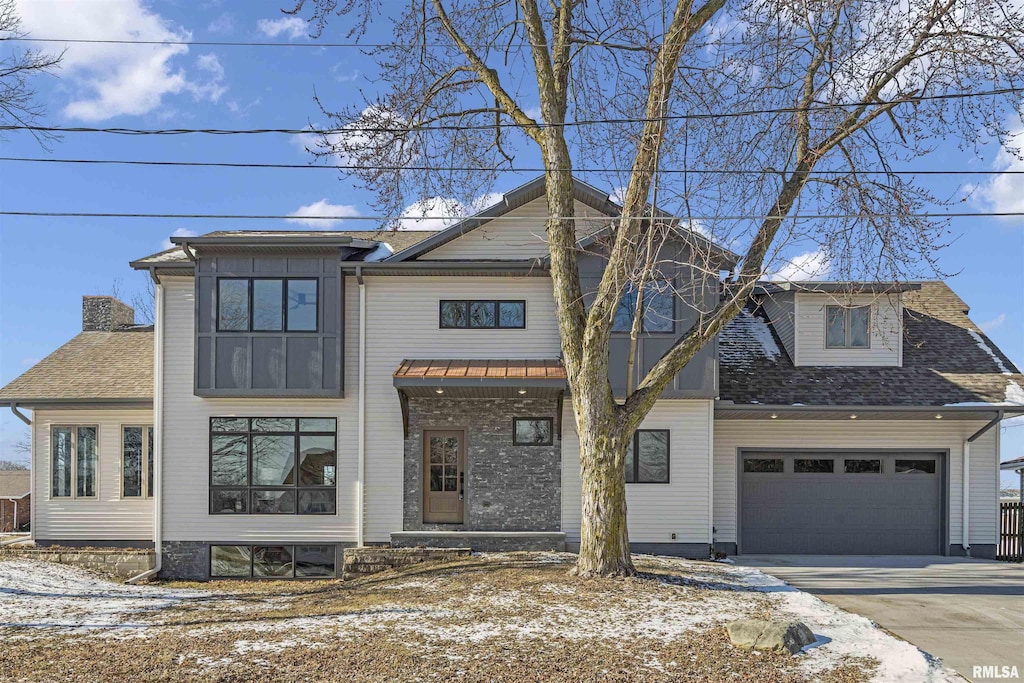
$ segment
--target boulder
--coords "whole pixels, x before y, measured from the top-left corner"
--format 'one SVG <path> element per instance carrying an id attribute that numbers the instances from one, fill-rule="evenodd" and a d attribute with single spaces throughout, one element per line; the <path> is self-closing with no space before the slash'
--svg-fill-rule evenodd
<path id="1" fill-rule="evenodd" d="M 806 646 L 814 643 L 816 639 L 811 630 L 803 622 L 793 621 L 772 621 L 757 619 L 742 619 L 729 623 L 726 627 L 732 643 L 737 646 L 746 649 L 794 654 L 798 653 Z"/>

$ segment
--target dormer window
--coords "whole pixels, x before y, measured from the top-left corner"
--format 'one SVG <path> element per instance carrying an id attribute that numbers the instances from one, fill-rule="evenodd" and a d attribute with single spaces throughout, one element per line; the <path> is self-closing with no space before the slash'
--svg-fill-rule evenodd
<path id="1" fill-rule="evenodd" d="M 870 347 L 870 306 L 864 306 L 848 307 L 832 305 L 826 307 L 826 347 L 832 349 L 861 349 Z"/>
<path id="2" fill-rule="evenodd" d="M 218 283 L 218 331 L 255 332 L 317 332 L 318 283 L 316 279 L 306 278 L 219 278 Z"/>

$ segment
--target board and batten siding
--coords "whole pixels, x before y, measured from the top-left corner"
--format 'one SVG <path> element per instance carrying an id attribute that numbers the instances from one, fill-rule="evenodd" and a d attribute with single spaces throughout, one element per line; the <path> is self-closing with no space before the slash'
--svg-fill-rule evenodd
<path id="1" fill-rule="evenodd" d="M 546 256 L 549 252 L 545 231 L 548 214 L 546 199 L 541 197 L 529 202 L 421 256 L 417 260 L 520 260 Z M 577 200 L 575 204 L 575 215 L 579 217 L 606 217 L 602 213 Z M 581 237 L 604 225 L 608 221 L 596 221 L 592 224 L 580 221 L 576 233 Z"/>
<path id="2" fill-rule="evenodd" d="M 640 429 L 670 429 L 670 472 L 668 484 L 626 484 L 628 530 L 631 543 L 710 543 L 710 513 L 711 507 L 709 482 L 711 463 L 711 400 L 675 400 L 665 399 L 657 402 L 641 425 Z M 579 440 L 571 406 L 567 399 L 563 414 L 562 441 L 562 528 L 569 543 L 579 543 L 582 515 Z"/>
<path id="3" fill-rule="evenodd" d="M 366 541 L 371 542 L 390 541 L 390 532 L 401 530 L 403 510 L 404 442 L 401 412 L 397 392 L 393 385 L 393 373 L 403 359 L 554 359 L 559 357 L 560 348 L 551 279 L 539 277 L 500 278 L 492 277 L 365 277 L 367 314 L 366 461 Z M 443 299 L 522 299 L 526 301 L 526 329 L 512 330 L 478 329 L 439 329 L 439 301 Z M 354 282 L 348 282 L 345 289 L 350 292 L 358 290 Z M 349 385 L 354 396 L 355 379 Z M 354 323 L 346 329 L 357 329 Z M 346 377 L 355 378 L 354 371 Z"/>
<path id="4" fill-rule="evenodd" d="M 163 539 L 168 541 L 275 542 L 354 542 L 356 538 L 356 398 L 339 399 L 261 398 L 202 398 L 194 395 L 193 378 L 195 358 L 194 331 L 194 284 L 192 278 L 164 277 L 165 297 L 163 391 Z M 334 417 L 338 418 L 337 515 L 209 515 L 209 418 L 229 416 L 260 417 Z M 357 361 L 358 302 L 354 287 L 346 293 L 345 354 L 346 372 L 355 377 Z"/>
<path id="5" fill-rule="evenodd" d="M 827 294 L 799 292 L 795 294 L 795 319 L 796 323 L 793 365 L 802 366 L 900 366 L 902 362 L 902 304 L 897 296 L 864 294 L 838 298 Z M 871 306 L 869 323 L 870 329 L 870 347 L 861 349 L 826 348 L 826 309 L 827 305 Z"/>
<path id="6" fill-rule="evenodd" d="M 717 542 L 737 542 L 737 458 L 739 449 L 777 449 L 781 452 L 791 449 L 920 449 L 949 452 L 948 528 L 950 544 L 960 544 L 962 540 L 963 441 L 983 426 L 985 422 L 945 420 L 893 421 L 867 421 L 785 420 L 774 421 L 736 420 L 716 420 L 714 427 L 714 518 Z M 970 529 L 969 540 L 971 544 L 991 544 L 997 542 L 998 468 L 997 429 L 992 429 L 971 445 L 970 480 Z"/>
<path id="7" fill-rule="evenodd" d="M 140 497 L 123 498 L 121 494 L 122 426 L 152 425 L 152 410 L 83 409 L 39 410 L 33 411 L 32 505 L 34 509 L 33 537 L 40 540 L 75 541 L 152 541 L 154 500 Z M 97 496 L 92 498 L 51 497 L 51 428 L 55 426 L 97 426 Z"/>

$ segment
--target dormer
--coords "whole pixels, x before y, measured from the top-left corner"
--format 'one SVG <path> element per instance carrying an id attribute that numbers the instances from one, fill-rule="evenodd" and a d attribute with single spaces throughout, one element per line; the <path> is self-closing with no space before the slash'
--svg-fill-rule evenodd
<path id="1" fill-rule="evenodd" d="M 199 237 L 172 237 L 194 263 L 196 325 L 194 394 L 205 397 L 342 397 L 344 388 L 344 282 L 339 263 L 354 254 L 364 254 L 378 247 L 378 243 L 329 233 L 212 233 Z"/>
<path id="2" fill-rule="evenodd" d="M 919 288 L 919 285 L 863 282 L 775 282 L 762 284 L 757 298 L 772 324 L 774 331 L 796 366 L 846 366 L 901 367 L 903 362 L 903 292 Z"/>

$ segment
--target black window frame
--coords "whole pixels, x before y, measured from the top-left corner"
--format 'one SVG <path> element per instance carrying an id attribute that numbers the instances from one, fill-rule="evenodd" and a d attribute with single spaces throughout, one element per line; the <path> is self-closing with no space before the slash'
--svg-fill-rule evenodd
<path id="1" fill-rule="evenodd" d="M 646 306 L 642 304 L 640 308 L 641 320 L 640 333 L 647 335 L 663 335 L 670 336 L 676 333 L 677 323 L 679 316 L 677 297 L 675 291 L 675 278 L 663 277 L 656 277 L 644 283 L 645 291 L 648 286 L 662 284 L 667 287 L 667 296 L 671 299 L 672 307 L 671 330 L 646 330 Z M 637 311 L 634 303 L 629 316 L 629 327 L 625 329 L 616 329 L 614 315 L 611 330 L 612 334 L 631 334 L 633 321 Z M 623 305 L 624 299 L 635 283 L 627 283 L 623 290 L 616 307 L 615 314 Z M 645 303 L 642 298 L 641 303 Z"/>
<path id="2" fill-rule="evenodd" d="M 338 516 L 338 474 L 339 470 L 338 435 L 338 418 L 331 416 L 308 416 L 270 417 L 264 416 L 248 417 L 226 416 L 210 416 L 208 434 L 208 514 L 212 516 L 261 515 L 277 516 L 286 515 L 319 516 Z M 294 475 L 292 485 L 269 486 L 253 484 L 253 438 L 261 436 L 288 436 L 294 436 Z M 300 480 L 301 451 L 300 446 L 302 436 L 328 436 L 334 439 L 335 472 L 333 485 L 301 485 Z M 214 436 L 245 436 L 247 445 L 246 464 L 246 485 L 214 484 Z M 294 497 L 294 509 L 290 512 L 257 512 L 253 510 L 253 495 L 260 491 L 290 491 Z M 331 491 L 334 499 L 334 512 L 301 512 L 299 504 L 301 494 L 306 491 Z M 220 491 L 243 492 L 245 497 L 245 511 L 214 510 L 214 494 Z M 294 420 L 294 431 L 258 431 L 253 429 L 253 421 L 262 419 Z M 325 419 L 334 421 L 334 431 L 303 431 L 300 426 L 302 420 Z M 213 431 L 214 420 L 246 420 L 246 431 Z"/>
<path id="3" fill-rule="evenodd" d="M 866 350 L 871 349 L 871 336 L 872 308 L 870 304 L 851 306 L 846 306 L 831 304 L 825 306 L 825 333 L 824 340 L 826 349 L 855 350 Z M 855 309 L 866 309 L 866 328 L 865 332 L 866 346 L 851 346 L 852 331 L 851 324 L 851 312 Z M 829 344 L 829 328 L 830 312 L 835 309 L 842 310 L 843 316 L 844 345 Z"/>
<path id="4" fill-rule="evenodd" d="M 554 442 L 554 420 L 550 417 L 538 417 L 518 416 L 513 418 L 512 431 L 513 445 L 518 447 L 541 446 L 552 446 Z M 548 437 L 547 441 L 541 443 L 531 442 L 521 442 L 517 440 L 517 432 L 516 425 L 519 421 L 542 422 L 546 422 L 548 426 Z"/>
<path id="5" fill-rule="evenodd" d="M 443 299 L 439 301 L 438 314 L 438 329 L 469 330 L 525 330 L 527 326 L 527 301 L 523 299 L 512 300 L 508 299 Z M 490 304 L 493 308 L 494 326 L 473 326 L 470 321 L 470 311 L 473 304 Z M 500 304 L 520 304 L 523 310 L 522 325 L 501 325 Z M 443 310 L 446 304 L 460 304 L 465 307 L 464 325 L 446 325 L 444 321 Z"/>
<path id="6" fill-rule="evenodd" d="M 209 575 L 211 579 L 226 580 L 323 580 L 339 577 L 341 572 L 341 553 L 337 544 L 312 542 L 306 543 L 287 542 L 277 543 L 224 543 L 208 543 L 208 557 Z M 298 548 L 329 547 L 333 549 L 334 559 L 334 573 L 329 575 L 301 576 L 297 572 L 298 559 Z M 256 554 L 256 548 L 273 548 L 282 547 L 289 549 L 291 557 L 291 576 L 260 576 L 255 574 Z M 223 575 L 214 573 L 214 547 L 248 548 L 249 560 L 248 574 L 244 576 Z"/>
<path id="7" fill-rule="evenodd" d="M 625 483 L 630 484 L 667 484 L 671 483 L 671 429 L 637 429 L 632 436 L 633 468 L 633 479 L 626 478 Z M 640 457 L 639 438 L 642 433 L 652 433 L 655 432 L 663 432 L 665 436 L 666 460 L 665 479 L 656 481 L 639 480 L 640 464 Z M 627 458 L 629 454 L 627 450 Z"/>
<path id="8" fill-rule="evenodd" d="M 226 275 L 215 279 L 215 298 L 216 332 L 226 334 L 268 333 L 273 334 L 319 334 L 321 327 L 321 297 L 320 278 L 316 277 L 260 276 L 230 276 Z M 288 303 L 288 286 L 290 281 L 306 281 L 315 283 L 316 301 L 315 328 L 309 329 L 293 330 L 289 328 Z M 266 329 L 254 327 L 254 285 L 255 281 L 281 281 L 281 329 Z M 221 324 L 221 281 L 247 281 L 248 320 L 245 329 L 222 329 Z"/>

